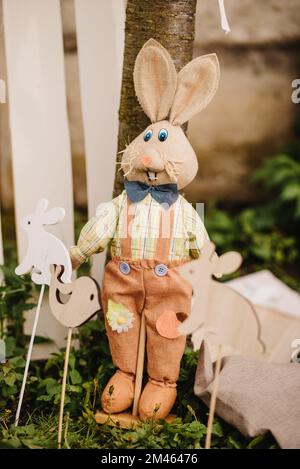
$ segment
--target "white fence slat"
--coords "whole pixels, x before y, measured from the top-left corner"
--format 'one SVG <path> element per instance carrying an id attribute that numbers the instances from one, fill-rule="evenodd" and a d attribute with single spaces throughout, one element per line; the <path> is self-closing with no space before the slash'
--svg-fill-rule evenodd
<path id="1" fill-rule="evenodd" d="M 31 212 L 34 208 L 38 199 L 42 197 L 49 199 L 51 206 L 58 205 L 66 208 L 66 217 L 55 232 L 68 246 L 73 243 L 74 230 L 73 223 L 73 200 L 70 141 L 67 116 L 61 17 L 59 0 L 28 0 L 24 1 L 14 0 L 3 0 L 5 42 L 7 63 L 9 117 L 11 134 L 17 229 L 18 253 L 20 259 L 24 256 L 27 244 L 25 232 L 20 229 L 19 222 L 22 216 Z"/>
<path id="2" fill-rule="evenodd" d="M 95 214 L 96 206 L 101 202 L 105 202 L 111 199 L 113 187 L 118 131 L 118 113 L 120 98 L 122 67 L 124 43 L 125 11 L 125 4 L 124 0 L 109 1 L 105 0 L 75 0 L 76 24 L 81 93 L 86 156 L 87 183 L 88 193 L 88 209 L 90 218 Z M 103 270 L 104 255 L 93 264 L 93 273 L 99 281 Z"/>
<path id="3" fill-rule="evenodd" d="M 1 179 L 1 172 L 3 168 L 2 164 L 3 154 L 3 149 L 2 145 L 3 139 L 3 115 L 2 111 L 6 102 L 6 84 L 4 80 L 6 79 L 5 73 L 4 58 L 3 29 L 2 16 L 3 18 L 2 9 L 2 5 L 0 0 L 0 186 L 4 182 Z M 0 265 L 4 265 L 3 243 L 1 221 L 1 206 L 0 208 Z M 0 272 L 0 283 L 2 282 L 3 278 L 1 271 Z"/>
<path id="4" fill-rule="evenodd" d="M 53 228 L 53 232 L 68 246 L 72 244 L 74 239 L 73 212 L 73 199 L 70 142 L 67 116 L 61 16 L 59 0 L 3 0 L 3 13 L 8 83 L 8 98 L 10 129 L 11 133 L 17 238 L 19 259 L 23 259 L 27 246 L 26 234 L 20 227 L 20 219 L 33 210 L 38 200 L 42 197 L 49 199 L 51 206 L 63 206 L 66 210 L 66 216 L 63 222 Z M 65 328 L 60 327 L 51 338 L 60 344 L 65 335 Z M 40 327 L 43 328 L 43 322 L 47 320 L 50 313 L 46 304 L 41 316 Z"/>

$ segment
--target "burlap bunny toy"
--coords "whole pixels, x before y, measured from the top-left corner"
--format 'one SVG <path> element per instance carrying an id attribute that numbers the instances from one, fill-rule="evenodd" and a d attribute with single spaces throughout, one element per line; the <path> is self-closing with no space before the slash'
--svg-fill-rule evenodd
<path id="1" fill-rule="evenodd" d="M 112 357 L 117 370 L 104 389 L 101 400 L 104 411 L 112 413 L 121 412 L 130 407 L 133 400 L 136 365 L 141 314 L 145 314 L 147 341 L 147 368 L 149 379 L 142 393 L 139 404 L 139 416 L 144 420 L 155 413 L 156 418 L 164 418 L 170 411 L 176 399 L 176 382 L 185 345 L 185 337 L 168 331 L 168 319 L 173 311 L 180 320 L 190 313 L 192 288 L 177 272 L 176 266 L 200 255 L 201 247 L 208 238 L 201 219 L 193 208 L 177 191 L 192 181 L 198 171 L 197 158 L 181 127 L 186 122 L 209 103 L 217 89 L 219 80 L 219 65 L 215 54 L 206 55 L 192 60 L 178 74 L 168 51 L 152 38 L 145 44 L 137 56 L 134 69 L 134 84 L 139 103 L 152 122 L 124 151 L 121 165 L 125 179 L 125 189 L 121 195 L 99 209 L 96 216 L 88 222 L 81 232 L 77 246 L 71 248 L 71 258 L 75 268 L 94 253 L 102 251 L 108 244 L 111 251 L 111 261 L 106 265 L 103 283 L 102 298 L 106 326 Z M 156 327 L 159 318 L 160 328 Z"/>

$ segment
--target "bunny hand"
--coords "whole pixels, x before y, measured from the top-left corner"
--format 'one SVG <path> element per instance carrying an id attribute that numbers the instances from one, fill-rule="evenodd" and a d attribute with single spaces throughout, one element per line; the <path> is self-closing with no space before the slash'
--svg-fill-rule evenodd
<path id="1" fill-rule="evenodd" d="M 75 270 L 79 268 L 81 264 L 85 262 L 87 258 L 86 257 L 82 252 L 79 247 L 75 245 L 76 246 L 72 246 L 69 251 L 70 256 L 72 265 L 72 269 Z"/>

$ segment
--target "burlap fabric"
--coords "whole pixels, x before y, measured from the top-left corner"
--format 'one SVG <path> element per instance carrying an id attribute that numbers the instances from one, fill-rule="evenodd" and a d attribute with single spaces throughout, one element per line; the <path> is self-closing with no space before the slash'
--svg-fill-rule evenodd
<path id="1" fill-rule="evenodd" d="M 245 436 L 254 437 L 269 431 L 273 434 L 281 448 L 287 449 L 300 448 L 300 364 L 296 363 L 279 364 L 263 362 L 241 356 L 229 356 L 223 358 L 219 381 L 216 409 L 216 414 L 240 430 Z M 195 394 L 209 406 L 214 376 L 213 365 L 209 353 L 208 346 L 203 342 L 201 346 L 194 388 Z"/>

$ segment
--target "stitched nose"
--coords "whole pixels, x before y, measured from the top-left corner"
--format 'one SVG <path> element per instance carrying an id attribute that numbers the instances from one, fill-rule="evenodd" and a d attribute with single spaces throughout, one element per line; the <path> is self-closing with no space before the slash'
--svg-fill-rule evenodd
<path id="1" fill-rule="evenodd" d="M 150 156 L 146 155 L 142 155 L 140 158 L 140 160 L 145 167 L 149 166 L 151 164 L 152 158 Z"/>

